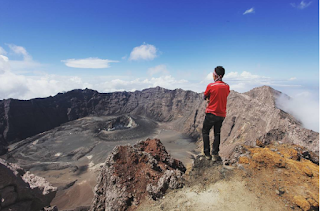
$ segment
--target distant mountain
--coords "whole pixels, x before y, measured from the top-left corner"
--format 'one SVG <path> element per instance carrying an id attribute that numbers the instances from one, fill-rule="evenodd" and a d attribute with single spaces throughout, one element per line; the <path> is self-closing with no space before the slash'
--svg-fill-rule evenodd
<path id="1" fill-rule="evenodd" d="M 53 97 L 24 100 L 9 99 L 0 101 L 0 154 L 5 153 L 6 146 L 42 132 L 49 130 L 66 122 L 90 115 L 100 116 L 107 115 L 131 114 L 144 116 L 160 122 L 167 122 L 169 127 L 189 135 L 196 140 L 201 140 L 201 130 L 205 112 L 206 103 L 203 99 L 202 94 L 190 91 L 185 91 L 181 89 L 170 90 L 159 87 L 139 91 L 129 92 L 99 93 L 93 90 L 74 90 L 64 93 L 60 93 Z M 239 144 L 254 145 L 257 139 L 263 142 L 267 142 L 271 140 L 294 143 L 305 147 L 317 153 L 319 149 L 319 133 L 303 128 L 300 123 L 291 115 L 276 107 L 276 99 L 281 93 L 267 86 L 262 86 L 245 93 L 231 92 L 228 98 L 227 115 L 222 128 L 221 152 L 224 156 L 228 156 L 235 146 Z"/>

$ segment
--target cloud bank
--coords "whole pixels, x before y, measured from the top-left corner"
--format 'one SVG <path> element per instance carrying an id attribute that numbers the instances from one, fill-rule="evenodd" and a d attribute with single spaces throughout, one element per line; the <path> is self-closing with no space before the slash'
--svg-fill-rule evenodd
<path id="1" fill-rule="evenodd" d="M 156 47 L 152 45 L 148 44 L 143 44 L 143 45 L 136 47 L 131 51 L 130 55 L 129 60 L 153 60 L 157 55 L 157 51 L 158 51 Z"/>
<path id="2" fill-rule="evenodd" d="M 13 54 L 24 56 L 22 60 L 10 60 L 6 55 L 5 57 L 6 52 L 1 46 L 0 63 L 0 100 L 9 98 L 24 99 L 28 99 L 40 97 L 46 97 L 55 95 L 60 92 L 69 91 L 75 89 L 83 89 L 88 88 L 96 90 L 100 92 L 129 91 L 141 90 L 147 88 L 158 86 L 170 89 L 180 88 L 184 88 L 188 89 L 190 85 L 187 80 L 181 79 L 176 79 L 170 75 L 165 65 L 160 65 L 147 69 L 150 77 L 144 78 L 131 78 L 128 76 L 93 76 L 89 77 L 69 76 L 65 76 L 50 74 L 43 72 L 28 72 L 28 75 L 23 75 L 16 64 L 20 63 L 22 65 L 30 64 L 34 63 L 41 67 L 41 64 L 33 61 L 31 56 L 28 53 L 24 47 L 11 45 L 9 47 Z M 65 61 L 68 64 L 72 66 L 84 68 L 95 68 L 106 67 L 110 61 L 96 58 L 89 58 L 89 59 Z M 160 77 L 153 77 L 159 73 Z"/>
<path id="3" fill-rule="evenodd" d="M 61 62 L 65 63 L 66 66 L 76 68 L 90 68 L 95 69 L 104 68 L 108 68 L 110 67 L 109 63 L 116 62 L 120 62 L 118 61 L 117 61 L 105 59 L 94 58 L 90 57 L 91 58 L 79 59 L 72 59 L 62 60 Z"/>
<path id="4" fill-rule="evenodd" d="M 316 101 L 317 97 L 308 91 L 300 91 L 295 94 L 290 98 L 289 99 L 286 95 L 282 95 L 277 99 L 276 104 L 277 102 L 277 107 L 283 110 L 292 115 L 298 120 L 300 121 L 305 128 L 310 129 L 314 131 L 319 132 L 319 101 Z"/>

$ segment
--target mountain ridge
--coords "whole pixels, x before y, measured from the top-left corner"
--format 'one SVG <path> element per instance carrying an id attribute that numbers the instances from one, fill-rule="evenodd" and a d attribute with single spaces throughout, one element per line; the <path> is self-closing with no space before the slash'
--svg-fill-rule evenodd
<path id="1" fill-rule="evenodd" d="M 201 130 L 206 104 L 201 93 L 179 89 L 171 90 L 160 87 L 156 87 L 132 92 L 124 92 L 102 93 L 89 89 L 78 89 L 63 93 L 59 93 L 53 97 L 43 98 L 37 98 L 29 100 L 20 100 L 10 99 L 0 101 L 0 154 L 5 153 L 7 145 L 20 141 L 26 138 L 51 129 L 67 122 L 91 115 L 101 116 L 110 115 L 131 114 L 145 116 L 159 122 L 168 122 L 170 128 L 184 133 L 196 140 L 201 140 Z M 238 143 L 254 144 L 256 139 L 261 138 L 270 131 L 278 130 L 282 133 L 281 140 L 301 145 L 309 148 L 313 151 L 317 151 L 318 141 L 319 134 L 302 127 L 301 123 L 289 114 L 276 107 L 276 98 L 282 93 L 267 86 L 262 86 L 245 93 L 239 93 L 235 91 L 231 91 L 228 98 L 227 115 L 222 130 L 222 143 L 228 144 L 230 149 L 234 147 Z M 226 148 L 226 157 L 228 153 Z"/>

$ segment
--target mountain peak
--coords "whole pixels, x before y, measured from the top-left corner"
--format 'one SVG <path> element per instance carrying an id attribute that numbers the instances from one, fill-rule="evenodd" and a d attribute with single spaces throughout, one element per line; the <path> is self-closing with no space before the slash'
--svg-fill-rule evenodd
<path id="1" fill-rule="evenodd" d="M 252 98 L 257 100 L 262 103 L 272 105 L 274 108 L 276 104 L 276 99 L 283 93 L 279 91 L 272 88 L 273 87 L 268 86 L 264 85 L 266 86 L 257 87 L 249 91 L 244 93 L 246 95 Z"/>

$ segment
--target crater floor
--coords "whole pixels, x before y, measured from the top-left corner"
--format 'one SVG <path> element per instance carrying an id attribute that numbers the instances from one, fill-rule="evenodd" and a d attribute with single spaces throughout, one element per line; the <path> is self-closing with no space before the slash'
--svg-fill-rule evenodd
<path id="1" fill-rule="evenodd" d="M 25 169 L 45 178 L 54 186 L 59 188 L 56 196 L 52 203 L 58 206 L 59 210 L 69 209 L 73 209 L 80 206 L 89 206 L 93 197 L 93 189 L 96 184 L 96 179 L 99 170 L 114 147 L 118 145 L 133 144 L 140 140 L 144 140 L 148 138 L 159 138 L 171 155 L 175 158 L 180 160 L 186 164 L 191 163 L 190 154 L 195 154 L 196 145 L 190 138 L 176 131 L 166 129 L 166 123 L 158 123 L 145 117 L 139 116 L 122 115 L 120 116 L 90 116 L 66 123 L 51 130 L 26 139 L 20 142 L 10 145 L 8 154 L 1 156 L 10 162 L 17 163 Z"/>

